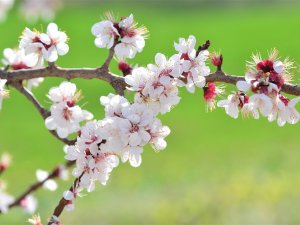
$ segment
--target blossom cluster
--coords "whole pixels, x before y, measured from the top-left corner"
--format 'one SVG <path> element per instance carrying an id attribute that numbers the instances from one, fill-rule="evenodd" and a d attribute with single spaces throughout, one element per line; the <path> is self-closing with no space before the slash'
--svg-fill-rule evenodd
<path id="1" fill-rule="evenodd" d="M 125 77 L 125 81 L 128 85 L 128 89 L 135 92 L 135 102 L 142 104 L 144 104 L 156 113 L 161 113 L 163 114 L 170 111 L 173 106 L 179 103 L 180 99 L 178 95 L 178 87 L 185 86 L 188 92 L 194 93 L 196 88 L 202 88 L 206 85 L 205 76 L 209 75 L 210 71 L 209 67 L 206 64 L 209 54 L 208 50 L 204 50 L 197 53 L 195 49 L 196 40 L 194 36 L 190 36 L 187 40 L 183 38 L 179 38 L 179 43 L 175 43 L 175 49 L 179 52 L 168 59 L 166 56 L 160 53 L 156 54 L 155 59 L 155 64 L 149 64 L 147 68 L 141 67 L 133 69 L 132 73 Z"/>
<path id="2" fill-rule="evenodd" d="M 26 27 L 23 33 L 19 44 L 19 48 L 23 49 L 26 55 L 32 54 L 34 58 L 35 65 L 39 66 L 43 66 L 44 60 L 51 62 L 55 62 L 58 58 L 59 55 L 62 56 L 68 53 L 69 49 L 67 42 L 68 38 L 65 32 L 59 31 L 58 26 L 54 23 L 50 23 L 47 28 L 46 33 L 41 33 L 37 31 L 33 31 Z"/>
<path id="3" fill-rule="evenodd" d="M 76 161 L 76 166 L 73 171 L 73 175 L 79 180 L 78 184 L 63 194 L 68 203 L 66 208 L 70 210 L 74 208 L 73 201 L 81 190 L 86 188 L 89 193 L 94 190 L 96 180 L 105 186 L 112 170 L 119 165 L 120 160 L 124 163 L 128 161 L 133 167 L 139 167 L 142 161 L 143 147 L 147 144 L 151 145 L 155 151 L 160 151 L 166 148 L 167 144 L 165 138 L 170 134 L 170 130 L 167 126 L 163 126 L 161 120 L 156 116 L 170 111 L 174 105 L 178 104 L 180 100 L 178 93 L 178 87 L 185 86 L 189 92 L 194 92 L 196 87 L 205 87 L 205 78 L 210 72 L 210 68 L 205 64 L 209 54 L 207 50 L 197 52 L 195 49 L 196 40 L 194 36 L 190 36 L 187 40 L 180 38 L 179 43 L 175 43 L 175 49 L 179 52 L 168 58 L 159 52 L 155 57 L 155 64 L 150 64 L 145 67 L 138 67 L 130 70 L 130 74 L 124 77 L 128 86 L 128 90 L 135 92 L 134 100 L 132 104 L 125 98 L 121 96 L 112 94 L 100 97 L 100 103 L 105 107 L 105 118 L 102 120 L 89 121 L 81 128 L 75 145 L 65 147 L 66 154 L 65 159 L 72 161 Z"/>
<path id="4" fill-rule="evenodd" d="M 170 131 L 167 126 L 162 126 L 161 122 L 152 111 L 143 104 L 133 103 L 129 103 L 127 99 L 118 95 L 110 94 L 107 96 L 102 96 L 100 99 L 101 104 L 105 107 L 105 119 L 97 121 L 96 120 L 86 123 L 82 128 L 74 146 L 66 146 L 66 160 L 76 160 L 76 166 L 73 171 L 73 175 L 78 178 L 80 177 L 80 189 L 85 188 L 90 192 L 94 190 L 96 180 L 105 185 L 109 177 L 111 171 L 119 165 L 119 157 L 122 162 L 128 162 L 134 167 L 140 166 L 142 159 L 141 155 L 143 151 L 143 147 L 149 143 L 157 151 L 163 150 L 166 146 L 165 137 L 169 135 Z M 75 188 L 72 196 L 69 191 L 65 193 L 65 197 L 71 204 L 76 195 Z"/>
<path id="5" fill-rule="evenodd" d="M 260 55 L 253 55 L 253 62 L 249 63 L 245 77 L 245 81 L 238 81 L 236 85 L 239 91 L 229 95 L 227 100 L 222 100 L 218 102 L 218 107 L 224 107 L 227 114 L 234 118 L 238 118 L 239 108 L 244 115 L 251 115 L 256 119 L 258 119 L 260 115 L 267 117 L 270 122 L 277 120 L 278 126 L 283 126 L 287 123 L 294 124 L 298 122 L 300 118 L 300 113 L 296 110 L 295 105 L 300 101 L 300 97 L 297 97 L 291 100 L 281 93 L 282 86 L 286 83 L 291 80 L 290 70 L 294 64 L 287 59 L 281 62 L 278 58 L 278 54 L 277 50 L 273 50 L 270 54 L 268 59 L 263 60 Z M 249 97 L 249 92 L 253 94 Z"/>
<path id="6" fill-rule="evenodd" d="M 95 41 L 95 45 L 100 48 L 106 48 L 110 49 L 110 48 L 114 47 L 114 52 L 118 58 L 134 58 L 137 52 L 141 52 L 145 45 L 145 36 L 147 33 L 147 29 L 144 27 L 138 27 L 136 23 L 132 14 L 130 16 L 123 18 L 119 21 L 116 21 L 112 15 L 113 14 L 107 13 L 107 19 L 99 22 L 93 25 L 92 30 L 92 34 L 96 37 Z"/>
<path id="7" fill-rule="evenodd" d="M 7 68 L 11 70 L 34 69 L 38 69 L 43 67 L 45 60 L 49 62 L 54 62 L 58 59 L 58 55 L 65 55 L 69 50 L 67 42 L 67 37 L 65 33 L 58 30 L 58 26 L 54 23 L 50 23 L 47 28 L 47 33 L 40 33 L 37 31 L 32 31 L 28 28 L 25 28 L 20 40 L 19 47 L 15 49 L 8 48 L 4 49 L 2 62 Z M 44 81 L 44 78 L 40 77 L 27 80 L 27 88 L 30 92 L 33 87 L 37 87 L 40 83 Z M 8 91 L 3 88 L 6 83 L 8 81 L 4 79 L 0 79 L 0 109 L 1 111 L 2 99 L 8 96 Z"/>

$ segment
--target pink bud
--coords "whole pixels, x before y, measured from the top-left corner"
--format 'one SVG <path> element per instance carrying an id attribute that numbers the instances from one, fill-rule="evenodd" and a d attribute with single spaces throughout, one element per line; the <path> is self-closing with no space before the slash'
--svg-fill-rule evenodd
<path id="1" fill-rule="evenodd" d="M 132 73 L 132 67 L 124 61 L 120 61 L 118 64 L 118 68 L 121 72 L 122 70 L 122 72 L 124 76 L 128 75 Z"/>
<path id="2" fill-rule="evenodd" d="M 221 67 L 223 62 L 223 57 L 222 55 L 215 52 L 211 54 L 210 59 L 211 57 L 211 62 L 214 66 L 219 67 Z"/>

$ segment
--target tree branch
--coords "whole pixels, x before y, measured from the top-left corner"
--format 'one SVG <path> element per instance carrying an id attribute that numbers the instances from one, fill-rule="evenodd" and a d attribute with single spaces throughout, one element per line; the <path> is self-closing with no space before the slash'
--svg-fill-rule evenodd
<path id="1" fill-rule="evenodd" d="M 44 68 L 38 69 L 25 69 L 13 71 L 6 71 L 0 68 L 0 79 L 7 79 L 8 84 L 17 82 L 18 81 L 28 80 L 33 78 L 46 77 L 55 77 L 68 79 L 68 80 L 77 78 L 90 79 L 98 79 L 103 80 L 109 83 L 115 88 L 116 92 L 120 92 L 125 89 L 125 85 L 124 78 L 116 75 L 110 72 L 105 68 L 102 67 L 93 69 L 89 68 L 61 68 L 54 65 L 49 66 Z M 120 85 L 115 85 L 115 83 L 122 84 Z"/>
<path id="2" fill-rule="evenodd" d="M 44 183 L 50 179 L 54 179 L 58 177 L 59 175 L 59 167 L 55 167 L 49 174 L 47 178 L 46 177 L 43 181 L 39 181 L 34 183 L 25 191 L 16 198 L 14 202 L 9 205 L 9 208 L 12 208 L 20 205 L 21 201 L 27 196 L 32 193 L 36 191 L 43 186 Z M 75 161 L 67 161 L 64 165 L 65 168 L 69 168 L 75 164 Z M 0 214 L 2 213 L 0 210 Z"/>
<path id="3" fill-rule="evenodd" d="M 63 211 L 65 207 L 68 203 L 68 201 L 63 197 L 62 197 L 59 202 L 55 209 L 54 210 L 53 214 L 51 215 L 55 216 L 59 218 L 59 217 Z M 68 189 L 72 192 L 74 192 L 74 187 L 76 191 L 76 189 L 78 184 L 79 184 L 80 180 L 83 175 L 83 174 L 82 172 L 81 176 L 75 179 L 72 186 Z M 48 225 L 50 225 L 53 223 L 49 222 Z"/>
<path id="4" fill-rule="evenodd" d="M 7 79 L 9 84 L 24 80 L 41 77 L 58 77 L 68 79 L 80 78 L 85 79 L 98 79 L 106 81 L 112 85 L 118 94 L 123 94 L 125 89 L 126 85 L 124 78 L 116 75 L 110 72 L 104 70 L 103 68 L 93 69 L 82 68 L 72 69 L 56 67 L 48 67 L 41 69 L 33 69 L 13 71 L 8 71 L 0 70 L 0 79 Z M 219 82 L 231 84 L 235 85 L 237 81 L 241 81 L 246 79 L 244 77 L 226 74 L 221 71 L 217 71 L 213 73 L 206 77 L 206 82 Z M 286 83 L 282 88 L 282 92 L 296 96 L 300 95 L 300 86 Z"/>

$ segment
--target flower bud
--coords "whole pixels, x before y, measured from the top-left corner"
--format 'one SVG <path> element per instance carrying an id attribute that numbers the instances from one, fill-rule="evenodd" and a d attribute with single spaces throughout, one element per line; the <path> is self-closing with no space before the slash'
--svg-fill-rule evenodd
<path id="1" fill-rule="evenodd" d="M 213 53 L 212 52 L 210 56 L 211 62 L 214 66 L 215 66 L 219 68 L 222 66 L 223 58 L 223 56 L 221 54 L 214 52 Z"/>
<path id="2" fill-rule="evenodd" d="M 132 73 L 132 69 L 134 69 L 128 64 L 124 61 L 120 61 L 118 64 L 118 68 L 121 72 L 122 70 L 122 72 L 124 76 L 128 75 Z"/>

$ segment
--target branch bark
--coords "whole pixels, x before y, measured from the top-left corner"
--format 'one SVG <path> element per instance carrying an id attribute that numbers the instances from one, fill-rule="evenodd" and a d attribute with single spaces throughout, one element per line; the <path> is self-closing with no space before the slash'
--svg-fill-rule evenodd
<path id="1" fill-rule="evenodd" d="M 99 79 L 107 82 L 113 86 L 117 93 L 120 93 L 125 90 L 125 85 L 124 78 L 116 75 L 108 71 L 108 69 L 104 67 L 98 68 L 61 68 L 54 65 L 49 66 L 44 68 L 38 69 L 25 69 L 13 71 L 6 71 L 0 68 L 0 79 L 7 79 L 8 84 L 19 82 L 24 80 L 28 80 L 33 78 L 46 77 L 52 77 L 63 78 L 69 80 L 77 78 L 90 79 Z"/>
<path id="2" fill-rule="evenodd" d="M 63 211 L 65 207 L 68 203 L 68 201 L 63 197 L 62 197 L 59 202 L 55 209 L 54 210 L 54 211 L 52 215 L 57 217 L 58 219 L 59 217 Z M 81 176 L 75 179 L 72 186 L 68 189 L 72 192 L 74 192 L 74 187 L 76 191 L 76 189 L 79 183 L 81 178 L 83 175 L 82 173 Z M 49 221 L 48 225 L 49 225 L 53 224 Z"/>
<path id="3" fill-rule="evenodd" d="M 24 80 L 41 77 L 58 77 L 68 79 L 82 78 L 83 79 L 98 79 L 103 80 L 111 84 L 118 94 L 123 94 L 126 87 L 126 84 L 124 78 L 116 75 L 102 68 L 91 69 L 85 68 L 79 69 L 81 68 L 73 69 L 75 68 L 67 69 L 69 68 L 51 67 L 47 67 L 42 69 L 33 69 L 13 71 L 8 71 L 0 70 L 0 79 L 7 79 L 9 84 Z M 244 80 L 246 79 L 244 77 L 227 74 L 221 71 L 217 71 L 213 73 L 206 77 L 206 82 L 219 82 L 231 84 L 235 85 L 237 81 Z M 296 96 L 300 95 L 300 85 L 288 84 L 288 83 L 283 85 L 282 92 Z"/>

